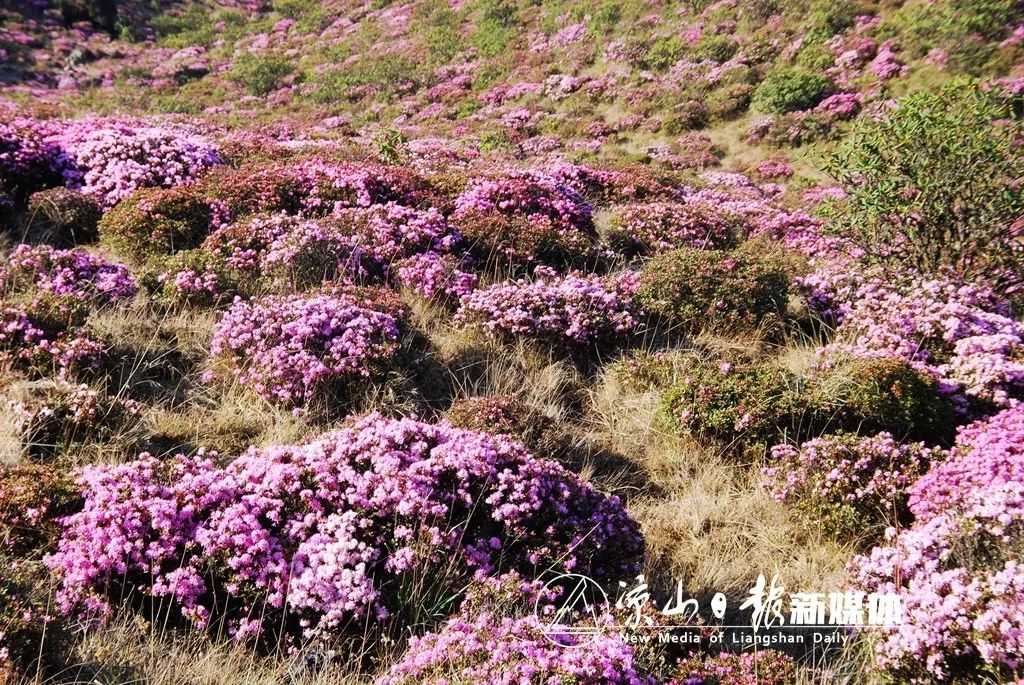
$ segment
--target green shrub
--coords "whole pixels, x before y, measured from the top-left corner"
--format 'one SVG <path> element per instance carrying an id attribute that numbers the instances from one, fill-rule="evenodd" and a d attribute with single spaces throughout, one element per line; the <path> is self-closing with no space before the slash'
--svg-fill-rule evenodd
<path id="1" fill-rule="evenodd" d="M 177 251 L 198 247 L 209 231 L 212 214 L 211 205 L 191 188 L 183 187 L 168 189 L 144 189 L 137 191 L 120 203 L 102 218 L 99 224 L 100 239 L 122 254 L 143 263 L 152 256 L 171 254 Z"/>
<path id="2" fill-rule="evenodd" d="M 681 380 L 667 389 L 662 395 L 660 406 L 662 416 L 669 428 L 678 433 L 728 442 L 741 441 L 751 444 L 769 445 L 784 441 L 786 435 L 800 430 L 805 407 L 801 382 L 794 374 L 771 365 L 754 365 L 737 368 L 725 363 L 713 364 L 695 363 L 683 372 Z"/>
<path id="3" fill-rule="evenodd" d="M 835 362 L 833 367 L 810 380 L 814 387 L 812 403 L 820 417 L 820 423 L 863 434 L 871 434 L 886 431 L 899 440 L 924 441 L 930 444 L 946 444 L 952 440 L 956 423 L 954 407 L 948 399 L 940 393 L 937 381 L 915 369 L 905 360 L 896 358 L 856 359 Z"/>
<path id="4" fill-rule="evenodd" d="M 35 193 L 29 198 L 28 207 L 30 230 L 46 242 L 62 246 L 71 246 L 91 242 L 98 237 L 97 225 L 102 215 L 102 209 L 96 200 L 79 192 L 63 188 L 53 188 Z"/>
<path id="5" fill-rule="evenodd" d="M 646 56 L 645 63 L 648 68 L 663 72 L 680 60 L 687 50 L 687 46 L 679 37 L 671 36 L 656 40 L 651 46 Z"/>
<path id="6" fill-rule="evenodd" d="M 593 12 L 590 24 L 590 32 L 600 34 L 607 33 L 614 29 L 618 24 L 622 16 L 622 8 L 620 3 L 613 0 L 604 0 Z"/>
<path id="7" fill-rule="evenodd" d="M 755 88 L 752 84 L 739 83 L 717 89 L 707 98 L 707 105 L 709 116 L 714 119 L 726 119 L 739 115 L 748 109 L 752 99 Z"/>
<path id="8" fill-rule="evenodd" d="M 674 107 L 671 115 L 665 119 L 663 126 L 664 132 L 670 135 L 677 135 L 683 132 L 703 128 L 708 122 L 708 108 L 702 103 L 695 100 L 690 100 Z"/>
<path id="9" fill-rule="evenodd" d="M 819 102 L 829 84 L 828 79 L 816 73 L 797 68 L 778 67 L 771 70 L 754 92 L 753 103 L 761 110 L 775 114 L 784 114 L 789 112 L 809 109 Z"/>
<path id="10" fill-rule="evenodd" d="M 352 98 L 352 89 L 361 86 L 371 86 L 386 98 L 390 98 L 397 92 L 410 86 L 414 89 L 418 86 L 418 67 L 406 57 L 398 55 L 386 55 L 369 59 L 363 59 L 342 69 L 325 73 L 318 78 L 317 87 L 313 94 L 313 101 L 320 103 L 328 103 L 337 102 Z M 362 98 L 360 93 L 355 99 Z"/>
<path id="11" fill-rule="evenodd" d="M 25 555 L 35 551 L 47 551 L 53 548 L 60 535 L 61 529 L 58 520 L 75 512 L 82 502 L 72 477 L 59 468 L 43 465 L 27 465 L 23 466 L 0 466 L 0 535 L 5 551 L 19 555 Z"/>
<path id="12" fill-rule="evenodd" d="M 265 95 L 281 87 L 283 80 L 295 70 L 295 66 L 287 59 L 281 56 L 272 54 L 260 55 L 254 55 L 245 51 L 236 61 L 228 75 L 231 80 L 246 88 L 249 92 L 255 95 Z"/>
<path id="13" fill-rule="evenodd" d="M 694 330 L 708 325 L 742 328 L 754 327 L 770 316 L 783 317 L 787 305 L 789 280 L 785 269 L 775 257 L 765 254 L 765 246 L 758 243 L 746 243 L 733 252 L 682 248 L 663 253 L 645 264 L 641 271 L 637 300 L 643 309 L 671 324 Z"/>
<path id="14" fill-rule="evenodd" d="M 1015 118 L 1010 102 L 996 91 L 985 89 L 972 82 L 962 80 L 935 92 L 918 92 L 905 97 L 884 119 L 863 118 L 853 135 L 831 159 L 827 169 L 847 187 L 848 199 L 831 214 L 833 229 L 855 240 L 876 262 L 911 266 L 925 272 L 956 271 L 969 279 L 984 277 L 1005 285 L 1019 282 L 1023 261 L 1017 238 L 1007 227 L 1024 214 L 1024 195 L 1019 188 L 1024 169 L 1019 143 L 1024 131 L 1020 118 Z"/>
<path id="15" fill-rule="evenodd" d="M 697 58 L 712 60 L 719 63 L 726 62 L 735 55 L 738 49 L 738 45 L 735 40 L 728 36 L 718 35 L 710 35 L 702 38 L 695 48 L 694 54 Z"/>
<path id="16" fill-rule="evenodd" d="M 520 441 L 534 454 L 544 457 L 556 457 L 564 455 L 568 451 L 568 446 L 555 421 L 535 408 L 509 394 L 496 396 L 472 397 L 455 401 L 444 416 L 454 427 L 510 436 Z"/>

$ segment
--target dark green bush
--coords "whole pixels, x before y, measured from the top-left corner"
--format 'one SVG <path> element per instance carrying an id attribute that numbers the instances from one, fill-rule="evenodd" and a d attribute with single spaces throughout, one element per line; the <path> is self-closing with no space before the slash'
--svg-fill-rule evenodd
<path id="1" fill-rule="evenodd" d="M 828 79 L 819 74 L 797 68 L 778 67 L 771 70 L 754 92 L 753 103 L 761 110 L 775 114 L 784 114 L 789 112 L 810 109 L 820 101 L 829 85 Z"/>
<path id="2" fill-rule="evenodd" d="M 102 215 L 102 209 L 94 199 L 79 192 L 63 188 L 53 188 L 35 193 L 29 198 L 28 211 L 31 231 L 46 242 L 61 246 L 70 246 L 91 242 L 98 237 L 97 225 Z"/>
<path id="3" fill-rule="evenodd" d="M 675 249 L 657 256 L 642 268 L 637 296 L 640 306 L 646 311 L 673 325 L 679 325 L 691 330 L 710 325 L 731 328 L 748 328 L 756 326 L 769 316 L 783 317 L 787 305 L 789 282 L 785 267 L 759 243 L 747 243 L 732 252 L 686 248 Z"/>
<path id="4" fill-rule="evenodd" d="M 682 374 L 682 379 L 664 392 L 661 401 L 661 412 L 669 427 L 676 432 L 727 442 L 739 441 L 768 445 L 783 441 L 786 435 L 800 430 L 805 407 L 801 382 L 795 375 L 780 368 L 767 365 L 756 365 L 734 368 L 727 364 L 713 364 L 695 363 Z"/>
<path id="5" fill-rule="evenodd" d="M 645 59 L 646 67 L 659 71 L 664 71 L 681 59 L 687 48 L 686 44 L 679 38 L 675 36 L 671 36 L 657 40 L 650 46 Z"/>
<path id="6" fill-rule="evenodd" d="M 735 55 L 738 49 L 738 45 L 735 40 L 730 37 L 721 35 L 710 35 L 701 39 L 696 46 L 694 52 L 695 56 L 701 59 L 706 59 L 721 63 L 727 61 Z"/>
<path id="7" fill-rule="evenodd" d="M 664 132 L 670 135 L 677 135 L 685 131 L 703 128 L 708 122 L 708 108 L 702 103 L 692 99 L 674 107 L 671 115 L 665 119 L 663 126 Z"/>
<path id="8" fill-rule="evenodd" d="M 749 108 L 755 88 L 752 84 L 738 83 L 715 90 L 707 99 L 707 106 L 710 117 L 714 119 L 726 119 L 741 114 Z"/>
<path id="9" fill-rule="evenodd" d="M 905 97 L 884 119 L 863 118 L 850 138 L 830 161 L 827 169 L 846 186 L 849 198 L 832 213 L 833 229 L 855 240 L 876 262 L 910 266 L 925 272 L 940 272 L 951 269 L 969 279 L 984 277 L 1004 286 L 1020 282 L 1023 264 L 1018 238 L 1006 228 L 1024 214 L 1024 194 L 1020 186 L 1024 173 L 1024 159 L 1019 146 L 1024 127 L 1004 95 L 963 80 L 935 92 L 918 92 Z"/>
<path id="10" fill-rule="evenodd" d="M 190 187 L 167 189 L 144 189 L 137 191 L 119 204 L 102 218 L 99 224 L 100 239 L 122 254 L 140 262 L 154 256 L 171 254 L 178 251 L 198 247 L 209 231 L 212 214 L 211 205 Z"/>
<path id="11" fill-rule="evenodd" d="M 265 95 L 281 87 L 284 78 L 293 73 L 295 68 L 291 61 L 281 56 L 272 54 L 256 55 L 247 52 L 242 54 L 236 61 L 228 75 L 231 80 L 246 88 L 249 92 L 255 95 Z"/>
<path id="12" fill-rule="evenodd" d="M 510 395 L 499 395 L 467 398 L 454 402 L 444 416 L 454 427 L 510 436 L 520 441 L 533 453 L 542 457 L 556 457 L 564 455 L 568 447 L 554 420 L 522 401 Z"/>
<path id="13" fill-rule="evenodd" d="M 866 435 L 884 431 L 891 433 L 897 440 L 922 441 L 932 444 L 946 444 L 952 439 L 956 424 L 956 416 L 951 402 L 940 393 L 936 380 L 916 370 L 906 360 L 895 358 L 878 359 L 855 359 L 838 362 L 834 368 L 819 375 L 811 380 L 814 387 L 812 403 L 820 417 L 819 423 Z"/>

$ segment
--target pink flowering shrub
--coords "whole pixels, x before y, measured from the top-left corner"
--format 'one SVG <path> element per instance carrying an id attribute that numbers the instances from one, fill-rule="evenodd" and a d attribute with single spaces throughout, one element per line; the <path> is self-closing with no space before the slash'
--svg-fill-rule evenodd
<path id="1" fill-rule="evenodd" d="M 58 296 L 65 296 L 97 304 L 104 304 L 120 298 L 128 298 L 135 294 L 137 287 L 127 268 L 122 265 L 108 262 L 95 254 L 78 249 L 62 250 L 43 245 L 34 247 L 27 244 L 21 244 L 13 250 L 0 270 L 0 292 L 8 294 L 41 291 Z"/>
<path id="2" fill-rule="evenodd" d="M 947 508 L 896 535 L 893 529 L 891 542 L 853 560 L 848 568 L 855 583 L 866 592 L 899 593 L 902 598 L 902 620 L 894 626 L 870 629 L 878 639 L 876 650 L 876 668 L 895 681 L 914 683 L 944 683 L 973 681 L 991 674 L 1005 680 L 1024 675 L 1024 570 L 1019 553 L 1024 546 L 1024 487 L 1018 482 L 978 489 L 962 507 Z"/>
<path id="3" fill-rule="evenodd" d="M 422 565 L 448 568 L 451 575 L 435 574 L 439 592 L 452 593 L 469 579 L 515 570 L 530 578 L 543 569 L 566 569 L 604 579 L 634 572 L 644 546 L 637 527 L 617 498 L 605 496 L 552 461 L 535 458 L 512 439 L 402 419 L 394 420 L 372 415 L 305 444 L 253 448 L 222 468 L 200 455 L 162 460 L 146 455 L 124 465 L 86 467 L 78 478 L 85 501 L 82 511 L 68 518 L 57 550 L 46 563 L 61 575 L 60 603 L 65 612 L 80 609 L 103 612 L 125 590 L 133 590 L 140 603 L 170 599 L 187 621 L 213 629 L 222 618 L 236 640 L 270 636 L 281 626 L 290 635 L 343 634 L 348 627 L 360 635 L 367 619 L 381 620 L 409 609 L 403 588 Z"/>
<path id="4" fill-rule="evenodd" d="M 346 381 L 350 382 L 372 377 L 382 363 L 392 358 L 397 350 L 400 330 L 396 312 L 374 308 L 372 300 L 348 293 L 319 292 L 308 296 L 297 295 L 269 296 L 252 303 L 237 299 L 217 324 L 211 345 L 211 354 L 225 362 L 237 381 L 269 401 L 297 408 L 306 403 L 320 392 Z"/>
<path id="5" fill-rule="evenodd" d="M 911 361 L 943 382 L 949 389 L 982 406 L 1006 407 L 1015 402 L 1024 380 L 1024 366 L 1020 361 L 1024 352 L 1024 325 L 1010 317 L 1008 308 L 990 288 L 940 278 L 930 279 L 912 274 L 901 278 L 876 271 L 851 270 L 823 269 L 797 280 L 798 287 L 813 311 L 837 324 L 836 339 L 826 350 L 839 350 L 862 356 L 895 356 Z"/>
<path id="6" fill-rule="evenodd" d="M 45 374 L 55 373 L 62 378 L 99 367 L 104 355 L 104 346 L 90 336 L 84 327 L 87 311 L 80 301 L 73 298 L 44 295 L 28 303 L 11 305 L 0 304 L 0 369 L 25 371 L 31 374 Z"/>
<path id="7" fill-rule="evenodd" d="M 947 458 L 938 462 L 909 489 L 909 507 L 916 517 L 922 520 L 931 518 L 951 508 L 960 508 L 991 487 L 1024 480 L 1024 407 L 1018 405 L 988 418 L 963 427 L 958 431 L 955 443 Z"/>
<path id="8" fill-rule="evenodd" d="M 216 149 L 202 137 L 180 129 L 155 126 L 138 126 L 89 120 L 72 124 L 54 138 L 67 152 L 72 169 L 69 185 L 98 198 L 108 209 L 140 188 L 155 187 L 169 188 L 192 181 L 208 168 L 220 161 Z"/>
<path id="9" fill-rule="evenodd" d="M 337 213 L 337 219 L 345 231 L 351 235 L 350 241 L 353 251 L 365 252 L 384 269 L 396 261 L 414 255 L 428 253 L 450 253 L 461 247 L 462 237 L 447 221 L 441 213 L 432 208 L 423 210 L 404 206 L 394 202 L 363 208 L 342 210 Z"/>
<path id="10" fill-rule="evenodd" d="M 724 652 L 714 656 L 695 655 L 681 660 L 676 669 L 675 678 L 671 681 L 671 685 L 786 685 L 795 681 L 797 676 L 796 665 L 792 657 L 776 650 L 762 650 L 753 652 L 735 653 Z"/>
<path id="11" fill-rule="evenodd" d="M 738 226 L 736 218 L 720 211 L 711 204 L 670 202 L 642 202 L 623 206 L 613 218 L 607 237 L 612 246 L 621 251 L 634 254 L 650 254 L 680 247 L 687 247 L 699 249 L 720 249 L 730 247 L 735 241 Z"/>
<path id="12" fill-rule="evenodd" d="M 556 265 L 588 253 L 596 236 L 592 220 L 592 209 L 583 197 L 550 177 L 537 173 L 516 171 L 502 177 L 473 179 L 456 200 L 453 219 L 461 232 L 480 256 L 492 259 L 499 257 L 516 261 L 540 261 Z"/>
<path id="13" fill-rule="evenodd" d="M 465 295 L 456 316 L 458 322 L 481 325 L 491 335 L 522 335 L 569 343 L 587 344 L 615 337 L 632 330 L 637 324 L 632 296 L 636 286 L 636 273 L 627 271 L 606 277 L 572 274 L 560 277 L 550 270 L 538 268 L 534 281 L 522 279 L 513 283 L 501 283 Z"/>
<path id="14" fill-rule="evenodd" d="M 653 685 L 657 680 L 643 672 L 634 656 L 634 651 L 618 633 L 610 631 L 591 636 L 559 638 L 562 644 L 556 644 L 545 636 L 545 626 L 533 616 L 521 618 L 498 617 L 482 611 L 473 617 L 452 619 L 437 631 L 412 640 L 402 660 L 390 669 L 388 673 L 375 681 L 375 685 L 410 685 L 460 682 L 499 685 L 516 685 L 527 682 L 560 683 L 575 685 Z M 574 639 L 586 643 L 576 645 Z"/>
<path id="15" fill-rule="evenodd" d="M 924 472 L 930 463 L 944 455 L 919 443 L 899 444 L 887 432 L 871 437 L 843 434 L 815 439 L 796 447 L 791 445 L 778 445 L 771 450 L 770 465 L 763 469 L 763 487 L 781 502 L 795 505 L 807 519 L 830 533 L 845 536 L 870 536 L 879 534 L 886 526 L 908 522 L 907 490 Z"/>
<path id="16" fill-rule="evenodd" d="M 451 297 L 457 299 L 465 297 L 477 287 L 479 276 L 464 269 L 469 265 L 462 259 L 451 255 L 428 252 L 422 254 L 414 255 L 398 261 L 393 270 L 395 274 L 395 282 L 415 293 L 427 298 Z"/>
<path id="17" fill-rule="evenodd" d="M 23 201 L 32 193 L 45 188 L 62 185 L 66 159 L 60 147 L 47 141 L 45 127 L 35 120 L 18 118 L 10 121 L 0 121 L 0 210 L 4 201 L 3 196 L 8 198 L 7 202 L 12 205 Z"/>

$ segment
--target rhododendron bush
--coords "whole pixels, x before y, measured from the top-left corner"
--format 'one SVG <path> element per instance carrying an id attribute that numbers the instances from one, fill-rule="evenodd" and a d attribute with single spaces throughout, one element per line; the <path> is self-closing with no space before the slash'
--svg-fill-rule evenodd
<path id="1" fill-rule="evenodd" d="M 570 682 L 580 685 L 652 685 L 658 681 L 645 673 L 635 662 L 632 648 L 617 633 L 599 634 L 593 640 L 589 634 L 579 638 L 581 644 L 551 641 L 545 633 L 546 627 L 535 617 L 517 619 L 495 617 L 485 612 L 470 619 L 454 619 L 437 632 L 413 640 L 401 662 L 376 681 L 376 685 L 411 685 L 419 683 L 460 682 L 485 682 L 497 685 L 513 685 L 525 682 Z"/>
<path id="2" fill-rule="evenodd" d="M 608 277 L 569 275 L 561 277 L 553 272 L 538 268 L 536 281 L 520 280 L 514 283 L 500 284 L 472 292 L 464 297 L 455 319 L 471 323 L 479 323 L 491 334 L 520 335 L 579 343 L 589 343 L 618 336 L 631 330 L 637 324 L 632 298 L 636 285 L 636 273 L 627 271 Z"/>
<path id="3" fill-rule="evenodd" d="M 195 179 L 206 169 L 220 160 L 215 148 L 204 138 L 184 130 L 167 127 L 137 126 L 123 123 L 85 120 L 73 123 L 52 138 L 66 152 L 70 162 L 65 175 L 72 186 L 98 198 L 109 208 L 138 189 L 148 187 L 172 187 Z"/>
<path id="4" fill-rule="evenodd" d="M 1024 547 L 1024 488 L 1019 481 L 1021 454 L 1021 413 L 1016 407 L 962 429 L 948 459 L 938 460 L 931 470 L 910 488 L 909 507 L 918 520 L 902 533 L 890 528 L 891 541 L 852 561 L 850 569 L 857 583 L 869 591 L 899 591 L 903 598 L 903 622 L 882 633 L 877 649 L 880 667 L 894 677 L 912 682 L 947 682 L 984 673 L 1020 674 L 1024 658 L 1024 645 L 1020 638 L 1024 624 L 1024 572 L 1019 554 Z"/>
<path id="5" fill-rule="evenodd" d="M 442 564 L 452 572 L 451 590 L 467 579 L 516 569 L 529 577 L 548 570 L 567 570 L 611 579 L 633 571 L 644 547 L 636 525 L 617 498 L 605 496 L 553 462 L 533 457 L 515 440 L 407 419 L 392 420 L 374 414 L 304 444 L 254 448 L 222 468 L 203 455 L 162 460 L 146 455 L 121 466 L 88 466 L 78 478 L 86 501 L 82 511 L 68 518 L 59 548 L 46 562 L 61 575 L 60 602 L 65 610 L 107 611 L 123 591 L 172 600 L 185 618 L 204 628 L 225 617 L 232 635 L 241 640 L 271 634 L 279 625 L 304 634 L 356 625 L 368 615 L 381 619 L 401 610 L 402 579 L 419 567 Z"/>
<path id="6" fill-rule="evenodd" d="M 395 312 L 375 309 L 372 302 L 353 294 L 324 292 L 307 297 L 299 295 L 267 297 L 252 303 L 238 299 L 218 323 L 211 345 L 212 355 L 225 359 L 239 383 L 252 389 L 267 400 L 290 406 L 301 405 L 326 386 L 339 381 L 371 377 L 382 361 L 390 359 L 396 352 L 400 329 Z"/>

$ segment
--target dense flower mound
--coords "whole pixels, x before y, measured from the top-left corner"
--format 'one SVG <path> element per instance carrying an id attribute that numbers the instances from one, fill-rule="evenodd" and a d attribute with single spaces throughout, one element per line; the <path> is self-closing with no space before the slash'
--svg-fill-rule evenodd
<path id="1" fill-rule="evenodd" d="M 973 682 L 984 674 L 1000 674 L 1004 679 L 1024 675 L 1024 572 L 1019 553 L 1024 547 L 1024 486 L 1017 482 L 981 489 L 965 508 L 953 507 L 918 523 L 894 537 L 890 544 L 874 548 L 869 555 L 855 558 L 849 566 L 854 582 L 867 592 L 899 592 L 903 598 L 902 622 L 892 627 L 875 629 L 882 634 L 876 650 L 877 666 L 896 681 L 915 683 Z"/>
<path id="2" fill-rule="evenodd" d="M 1024 387 L 1024 325 L 1012 318 L 1008 309 L 991 289 L 981 286 L 956 283 L 947 279 L 928 279 L 918 276 L 891 278 L 884 274 L 825 269 L 798 280 L 799 286 L 814 311 L 838 323 L 837 341 L 828 347 L 863 356 L 898 356 L 914 362 L 948 384 L 950 391 L 959 391 L 970 400 L 998 407 L 1013 405 Z"/>
<path id="3" fill-rule="evenodd" d="M 533 281 L 522 279 L 513 283 L 503 283 L 469 293 L 463 300 L 455 319 L 462 322 L 480 324 L 491 334 L 520 335 L 581 343 L 589 343 L 623 334 L 635 328 L 637 324 L 632 298 L 636 285 L 636 272 L 626 271 L 607 277 L 572 274 L 560 277 L 551 270 L 538 267 L 535 272 L 537 278 Z"/>
<path id="4" fill-rule="evenodd" d="M 672 685 L 784 685 L 794 682 L 797 677 L 796 665 L 792 657 L 776 650 L 763 650 L 754 652 L 734 653 L 725 652 L 712 657 L 697 655 L 682 660 L 678 665 Z"/>
<path id="5" fill-rule="evenodd" d="M 413 292 L 428 298 L 447 296 L 458 299 L 466 296 L 477 287 L 479 276 L 473 272 L 465 270 L 469 265 L 465 259 L 451 254 L 442 254 L 434 252 L 427 252 L 408 257 L 397 262 L 393 270 L 395 282 L 409 289 Z"/>
<path id="6" fill-rule="evenodd" d="M 53 139 L 67 151 L 72 167 L 68 184 L 98 198 L 109 208 L 139 188 L 150 187 L 173 187 L 196 179 L 204 170 L 220 161 L 216 149 L 202 137 L 179 128 L 87 120 L 70 124 Z"/>
<path id="7" fill-rule="evenodd" d="M 0 368 L 18 370 L 39 374 L 55 373 L 61 378 L 89 369 L 97 368 L 102 360 L 105 348 L 101 343 L 93 339 L 83 327 L 87 313 L 79 301 L 72 298 L 45 296 L 28 303 L 11 305 L 0 304 Z"/>
<path id="8" fill-rule="evenodd" d="M 39 122 L 31 119 L 15 119 L 8 122 L 0 121 L 0 210 L 4 203 L 2 196 L 8 196 L 8 202 L 24 199 L 37 190 L 62 184 L 66 158 L 59 146 L 45 139 L 46 131 Z"/>
<path id="9" fill-rule="evenodd" d="M 340 381 L 371 377 L 381 362 L 391 358 L 396 352 L 400 330 L 395 312 L 374 308 L 372 301 L 352 294 L 323 292 L 309 296 L 293 295 L 266 297 L 251 303 L 237 299 L 217 324 L 211 346 L 211 353 L 227 362 L 239 383 L 248 387 L 269 401 L 289 406 L 304 404 L 327 385 Z"/>
<path id="10" fill-rule="evenodd" d="M 62 250 L 43 245 L 34 247 L 21 243 L 8 257 L 6 264 L 0 267 L 0 292 L 18 292 L 36 289 L 59 296 L 67 296 L 100 304 L 107 303 L 115 299 L 131 297 L 137 290 L 136 283 L 125 266 L 108 262 L 95 254 L 78 249 Z"/>
<path id="11" fill-rule="evenodd" d="M 387 674 L 376 681 L 376 685 L 442 685 L 446 683 L 487 683 L 493 685 L 518 685 L 522 683 L 563 683 L 567 685 L 654 685 L 655 679 L 643 673 L 635 661 L 633 650 L 618 633 L 610 632 L 582 636 L 586 643 L 574 647 L 567 638 L 557 645 L 544 636 L 544 626 L 534 617 L 500 618 L 484 612 L 468 619 L 457 618 L 444 625 L 438 632 L 412 639 L 405 655 Z"/>
<path id="12" fill-rule="evenodd" d="M 974 501 L 990 487 L 1024 481 L 1024 408 L 1018 405 L 987 419 L 978 421 L 960 429 L 948 458 L 938 463 L 910 488 L 910 509 L 919 520 L 929 519 L 951 508 L 961 508 Z"/>
<path id="13" fill-rule="evenodd" d="M 88 466 L 78 479 L 86 502 L 81 512 L 69 517 L 58 550 L 46 562 L 61 574 L 60 602 L 66 611 L 82 608 L 102 611 L 120 583 L 153 598 L 173 598 L 186 618 L 201 626 L 224 617 L 236 639 L 246 639 L 283 625 L 290 631 L 343 630 L 350 620 L 361 633 L 363 618 L 384 618 L 405 607 L 404 577 L 428 566 L 440 592 L 456 592 L 471 576 L 484 577 L 515 569 L 530 578 L 547 569 L 568 569 L 605 579 L 633 572 L 644 547 L 638 528 L 617 498 L 605 496 L 553 461 L 534 458 L 515 440 L 407 419 L 392 420 L 374 414 L 303 445 L 253 448 L 221 469 L 201 456 L 160 460 L 146 455 L 121 466 Z"/>
<path id="14" fill-rule="evenodd" d="M 700 249 L 718 249 L 729 247 L 735 238 L 737 220 L 732 217 L 722 213 L 712 205 L 700 203 L 662 202 L 643 202 L 623 206 L 614 218 L 608 237 L 613 247 L 627 252 L 649 254 L 680 247 L 688 247 Z"/>
<path id="15" fill-rule="evenodd" d="M 815 439 L 804 443 L 798 448 L 791 445 L 780 445 L 772 448 L 770 466 L 765 467 L 763 486 L 781 502 L 793 504 L 812 521 L 833 533 L 848 535 L 870 534 L 907 519 L 907 489 L 942 452 L 927 448 L 919 443 L 906 445 L 898 443 L 887 432 L 870 437 L 843 434 Z"/>
<path id="16" fill-rule="evenodd" d="M 596 237 L 591 207 L 582 196 L 543 174 L 515 171 L 503 177 L 472 179 L 466 189 L 456 199 L 453 217 L 456 224 L 478 253 L 486 257 L 500 256 L 514 260 L 531 261 L 539 259 L 546 262 L 563 261 L 587 252 Z"/>
<path id="17" fill-rule="evenodd" d="M 342 210 L 336 215 L 344 230 L 351 234 L 351 242 L 354 250 L 366 252 L 384 268 L 401 259 L 424 253 L 449 253 L 459 248 L 463 238 L 437 209 L 417 209 L 404 206 L 394 202 L 364 208 Z"/>
<path id="18" fill-rule="evenodd" d="M 301 211 L 314 215 L 326 214 L 350 207 L 364 207 L 392 202 L 411 206 L 421 204 L 429 196 L 429 189 L 425 181 L 413 172 L 402 167 L 385 166 L 369 163 L 337 163 L 316 159 L 310 159 L 299 163 L 285 171 L 285 176 L 297 179 L 304 195 L 301 200 Z"/>

